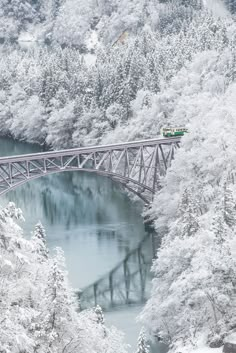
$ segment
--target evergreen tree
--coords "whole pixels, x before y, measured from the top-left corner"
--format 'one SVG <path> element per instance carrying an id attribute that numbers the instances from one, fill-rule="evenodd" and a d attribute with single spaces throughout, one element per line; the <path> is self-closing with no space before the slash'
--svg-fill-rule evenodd
<path id="1" fill-rule="evenodd" d="M 148 346 L 146 336 L 143 330 L 142 329 L 139 335 L 137 349 L 136 353 L 147 353 L 151 352 L 149 350 L 149 344 Z"/>
<path id="2" fill-rule="evenodd" d="M 105 328 L 102 312 L 98 310 L 97 315 L 91 310 L 78 313 L 78 306 L 75 301 L 72 289 L 68 286 L 64 264 L 64 258 L 62 252 L 58 249 L 55 258 L 45 257 L 43 261 L 39 261 L 39 252 L 34 250 L 42 250 L 42 246 L 45 242 L 45 232 L 41 224 L 36 225 L 33 237 L 29 239 L 23 236 L 23 230 L 14 222 L 22 217 L 22 212 L 12 202 L 6 208 L 0 210 L 0 290 L 1 294 L 0 307 L 1 314 L 0 327 L 0 352 L 23 353 L 23 352 L 36 353 L 72 353 L 87 352 L 102 353 L 106 352 L 117 353 L 126 353 L 126 346 L 122 341 L 120 334 L 114 329 Z"/>
<path id="3" fill-rule="evenodd" d="M 48 254 L 49 252 L 46 246 L 46 233 L 44 228 L 41 223 L 40 221 L 38 224 L 36 224 L 33 234 L 32 241 L 34 242 L 35 246 L 35 251 L 40 254 L 43 258 L 47 259 L 48 258 Z"/>
<path id="4" fill-rule="evenodd" d="M 94 311 L 97 316 L 97 323 L 103 325 L 104 325 L 105 321 L 104 322 L 104 317 L 102 309 L 98 304 L 94 309 Z"/>
<path id="5" fill-rule="evenodd" d="M 225 180 L 223 187 L 223 197 L 222 201 L 223 213 L 224 220 L 227 225 L 231 228 L 234 228 L 236 224 L 236 206 L 232 191 L 229 186 L 227 182 Z"/>
<path id="6" fill-rule="evenodd" d="M 214 213 L 212 224 L 212 229 L 215 236 L 215 240 L 216 244 L 223 244 L 225 241 L 227 237 L 227 230 L 228 232 L 227 226 L 225 223 L 224 216 L 224 212 L 219 202 L 217 202 L 217 204 L 215 208 Z"/>
<path id="7" fill-rule="evenodd" d="M 187 189 L 185 189 L 179 206 L 178 213 L 179 217 L 178 221 L 177 232 L 178 233 L 180 237 L 188 237 L 193 236 L 197 232 L 199 228 L 198 215 L 198 210 L 194 202 L 192 193 Z"/>
<path id="8" fill-rule="evenodd" d="M 39 353 L 47 351 L 50 352 L 55 352 L 64 348 L 66 353 L 78 345 L 78 337 L 75 333 L 76 329 L 74 318 L 75 312 L 74 313 L 75 306 L 72 300 L 72 295 L 67 285 L 65 277 L 65 273 L 63 269 L 64 265 L 64 259 L 62 254 L 58 248 L 57 256 L 51 261 L 49 271 L 43 302 L 44 308 L 43 313 L 38 318 L 39 329 L 36 333 L 37 345 Z"/>
<path id="9" fill-rule="evenodd" d="M 231 233 L 232 229 L 234 229 L 236 220 L 236 216 L 235 203 L 232 193 L 232 191 L 227 183 L 224 179 L 223 184 L 223 189 L 222 191 L 223 195 L 219 201 L 217 201 L 214 211 L 212 226 L 213 233 L 215 234 L 216 242 L 218 244 L 224 244 L 227 239 Z"/>

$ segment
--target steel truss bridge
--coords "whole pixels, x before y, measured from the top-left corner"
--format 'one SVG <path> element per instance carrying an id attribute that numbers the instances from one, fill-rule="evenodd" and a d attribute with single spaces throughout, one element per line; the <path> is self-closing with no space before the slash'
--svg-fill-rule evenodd
<path id="1" fill-rule="evenodd" d="M 158 245 L 158 239 L 155 233 L 147 234 L 139 244 L 137 248 L 128 253 L 124 259 L 114 268 L 107 274 L 92 284 L 80 291 L 76 293 L 80 303 L 80 308 L 81 310 L 93 307 L 98 305 L 102 307 L 103 310 L 110 310 L 125 305 L 137 304 L 144 303 L 149 296 L 151 284 L 151 274 L 150 270 L 152 263 L 152 261 L 155 256 Z"/>
<path id="2" fill-rule="evenodd" d="M 147 204 L 151 202 L 155 193 L 161 186 L 161 181 L 174 158 L 175 152 L 180 144 L 180 137 L 160 138 L 100 146 L 96 146 L 21 155 L 0 158 L 0 196 L 29 181 L 49 174 L 67 171 L 80 171 L 91 172 L 108 177 L 119 183 L 142 199 Z M 133 250 L 113 269 L 106 275 L 82 291 L 77 293 L 82 309 L 99 304 L 104 309 L 109 309 L 119 305 L 140 303 L 146 300 L 150 284 L 150 269 L 157 246 L 155 236 L 147 235 L 140 243 L 137 248 Z"/>
<path id="3" fill-rule="evenodd" d="M 175 152 L 180 143 L 180 138 L 158 138 L 154 139 L 99 146 L 94 146 L 63 150 L 29 154 L 14 156 L 0 158 L 0 196 L 15 188 L 31 180 L 49 174 L 67 171 L 80 171 L 93 172 L 108 177 L 121 184 L 141 198 L 147 204 L 151 202 L 154 194 L 160 187 L 161 178 L 166 175 L 166 171 L 174 157 Z"/>

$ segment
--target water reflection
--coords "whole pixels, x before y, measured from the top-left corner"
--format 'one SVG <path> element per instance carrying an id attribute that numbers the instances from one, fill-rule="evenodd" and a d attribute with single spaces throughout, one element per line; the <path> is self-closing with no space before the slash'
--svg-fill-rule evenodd
<path id="1" fill-rule="evenodd" d="M 19 142 L 7 137 L 0 137 L 0 156 L 8 156 L 22 154 L 41 152 L 44 149 L 38 145 L 30 144 L 23 142 Z"/>
<path id="2" fill-rule="evenodd" d="M 29 182 L 8 193 L 2 199 L 2 203 L 6 204 L 9 200 L 13 201 L 23 210 L 26 221 L 23 226 L 29 236 L 35 224 L 40 220 L 45 227 L 48 235 L 48 244 L 50 248 L 61 246 L 65 252 L 71 284 L 76 288 L 88 285 L 106 273 L 125 257 L 125 254 L 135 247 L 144 236 L 144 226 L 140 216 L 141 206 L 132 204 L 128 197 L 119 185 L 107 178 L 84 172 L 65 172 L 43 177 Z M 8 139 L 0 139 L 1 155 L 9 155 L 29 153 L 39 151 L 40 147 L 22 143 L 17 143 Z"/>

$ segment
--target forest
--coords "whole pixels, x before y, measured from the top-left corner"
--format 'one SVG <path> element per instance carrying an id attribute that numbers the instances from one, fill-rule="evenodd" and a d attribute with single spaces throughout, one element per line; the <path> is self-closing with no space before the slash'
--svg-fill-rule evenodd
<path id="1" fill-rule="evenodd" d="M 162 126 L 186 126 L 190 132 L 182 138 L 180 148 L 146 216 L 153 221 L 162 243 L 152 267 L 153 279 L 151 296 L 139 317 L 148 335 L 166 343 L 170 353 L 220 352 L 228 337 L 235 333 L 236 249 L 235 235 L 236 209 L 236 146 L 235 141 L 236 119 L 236 0 L 137 0 L 133 1 L 115 0 L 60 0 L 40 1 L 0 0 L 0 134 L 22 141 L 39 144 L 52 149 L 59 149 L 158 137 Z M 25 240 L 20 229 L 12 219 L 20 217 L 20 211 L 11 204 L 0 213 L 1 238 L 0 257 L 2 271 L 0 288 L 4 299 L 0 304 L 3 319 L 0 323 L 5 352 L 20 353 L 23 346 L 28 352 L 63 352 L 126 353 L 126 347 L 121 333 L 106 328 L 100 310 L 77 315 L 73 297 L 67 284 L 60 250 L 49 257 L 45 243 L 45 234 L 42 225 L 37 225 L 31 240 Z M 28 49 L 21 48 L 18 41 L 28 34 L 40 43 Z M 45 296 L 45 304 L 41 303 L 35 288 L 36 282 Z M 148 352 L 141 334 L 138 353 Z M 11 332 L 19 332 L 20 341 L 11 343 Z M 29 286 L 28 279 L 27 271 L 32 280 Z M 22 290 L 10 291 L 17 286 Z M 64 309 L 58 312 L 59 303 Z M 91 37 L 96 40 L 91 47 Z M 37 266 L 30 265 L 37 259 Z M 6 297 L 9 290 L 13 295 Z"/>

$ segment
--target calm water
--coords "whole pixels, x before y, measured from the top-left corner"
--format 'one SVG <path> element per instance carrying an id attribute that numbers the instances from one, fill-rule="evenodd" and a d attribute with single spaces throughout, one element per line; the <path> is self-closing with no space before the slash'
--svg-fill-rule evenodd
<path id="1" fill-rule="evenodd" d="M 142 204 L 135 204 L 131 202 L 122 188 L 109 179 L 92 174 L 80 172 L 66 172 L 40 178 L 32 181 L 10 192 L 1 198 L 1 204 L 4 205 L 10 200 L 22 209 L 26 220 L 22 225 L 26 235 L 30 236 L 35 224 L 40 220 L 46 229 L 48 246 L 52 250 L 58 245 L 64 250 L 70 281 L 74 288 L 81 288 L 90 284 L 111 270 L 118 262 L 124 258 L 127 252 L 136 247 L 139 242 L 144 236 L 144 230 L 143 221 L 140 215 L 142 210 Z M 139 327 L 135 322 L 135 318 L 142 308 L 127 308 L 127 309 L 107 314 L 107 323 L 115 325 L 127 333 L 127 340 L 131 345 L 136 344 Z M 0 156 L 22 154 L 40 151 L 40 147 L 18 142 L 5 138 L 0 138 Z M 159 347 L 153 351 L 157 353 L 163 352 Z"/>

